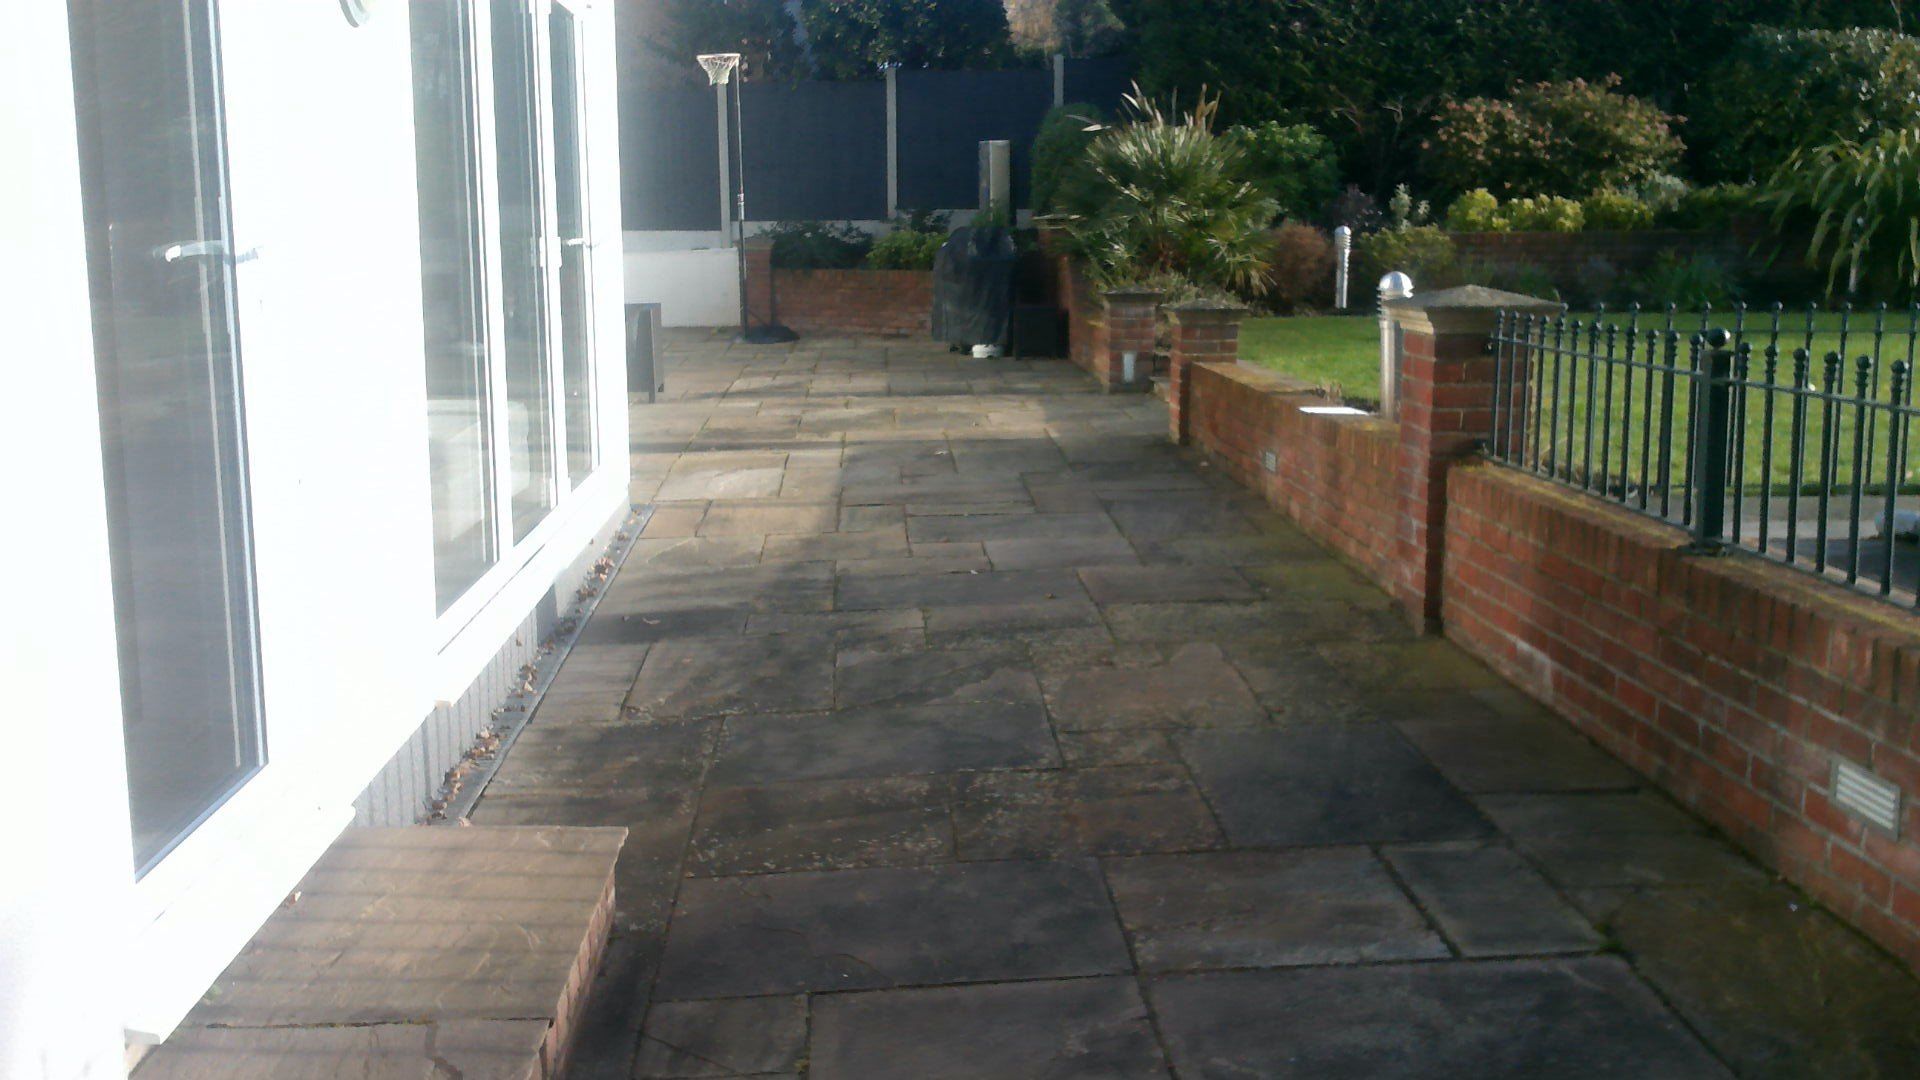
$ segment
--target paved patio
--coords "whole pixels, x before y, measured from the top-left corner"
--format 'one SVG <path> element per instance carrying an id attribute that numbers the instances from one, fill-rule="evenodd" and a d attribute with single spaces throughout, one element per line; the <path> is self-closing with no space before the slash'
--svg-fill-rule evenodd
<path id="1" fill-rule="evenodd" d="M 617 878 L 619 916 L 576 1074 L 589 1077 L 1038 1078 L 1101 1077 L 1920 1076 L 1920 985 L 1859 938 L 1743 858 L 1600 751 L 1444 642 L 1414 638 L 1375 591 L 1264 506 L 1166 443 L 1164 407 L 1148 397 L 1103 395 L 1065 362 L 973 361 L 927 345 L 818 340 L 758 349 L 681 334 L 673 338 L 668 403 L 634 407 L 634 498 L 658 508 L 557 681 L 472 817 L 476 824 L 612 824 L 631 829 Z"/>

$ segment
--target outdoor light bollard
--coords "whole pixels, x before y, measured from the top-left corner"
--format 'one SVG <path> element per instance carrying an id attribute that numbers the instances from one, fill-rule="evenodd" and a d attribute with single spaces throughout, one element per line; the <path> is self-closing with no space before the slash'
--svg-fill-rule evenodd
<path id="1" fill-rule="evenodd" d="M 1345 311 L 1349 305 L 1349 274 L 1352 245 L 1352 229 L 1343 224 L 1333 231 L 1336 257 L 1335 276 L 1335 306 L 1337 310 Z"/>
<path id="2" fill-rule="evenodd" d="M 1686 549 L 1695 554 L 1719 554 L 1724 550 L 1727 491 L 1727 467 L 1732 415 L 1732 376 L 1734 353 L 1730 346 L 1732 337 L 1728 330 L 1715 328 L 1696 340 L 1702 348 L 1700 374 L 1704 389 L 1700 409 L 1700 422 L 1693 454 L 1693 479 L 1692 538 Z"/>
<path id="3" fill-rule="evenodd" d="M 1378 285 L 1380 341 L 1380 417 L 1391 419 L 1397 415 L 1401 341 L 1398 325 L 1388 312 L 1389 302 L 1408 299 L 1414 295 L 1414 283 L 1406 273 L 1395 271 L 1383 276 Z"/>
<path id="4" fill-rule="evenodd" d="M 1155 341 L 1158 306 L 1163 296 L 1161 292 L 1144 289 L 1113 289 L 1102 293 L 1103 319 L 1095 334 L 1095 345 L 1104 355 L 1096 355 L 1096 376 L 1107 391 L 1147 389 Z"/>

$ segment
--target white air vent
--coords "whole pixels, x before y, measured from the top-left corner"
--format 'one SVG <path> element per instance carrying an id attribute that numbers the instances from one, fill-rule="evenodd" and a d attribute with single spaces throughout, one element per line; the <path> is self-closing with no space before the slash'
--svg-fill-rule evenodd
<path id="1" fill-rule="evenodd" d="M 1898 787 L 1864 769 L 1845 761 L 1836 761 L 1832 784 L 1834 802 L 1844 810 L 1888 832 L 1899 833 L 1901 793 Z"/>
<path id="2" fill-rule="evenodd" d="M 1261 451 L 1261 463 L 1264 470 L 1268 472 L 1277 472 L 1277 453 L 1270 449 Z"/>

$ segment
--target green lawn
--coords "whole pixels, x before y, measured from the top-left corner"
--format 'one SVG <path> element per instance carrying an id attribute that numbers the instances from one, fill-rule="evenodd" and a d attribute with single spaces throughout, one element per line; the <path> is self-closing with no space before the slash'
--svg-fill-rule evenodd
<path id="1" fill-rule="evenodd" d="M 1626 476 L 1657 478 L 1661 461 L 1660 414 L 1670 408 L 1676 434 L 1683 433 L 1689 402 L 1687 381 L 1679 378 L 1670 389 L 1660 379 L 1649 402 L 1646 371 L 1633 371 L 1632 398 L 1627 398 L 1627 372 L 1614 370 L 1610 395 L 1605 377 L 1593 380 L 1593 451 L 1589 455 L 1587 431 L 1588 364 L 1564 359 L 1560 366 L 1562 411 L 1539 417 L 1543 431 L 1528 438 L 1541 444 L 1542 456 L 1573 464 L 1582 473 L 1591 455 L 1594 469 L 1620 474 L 1620 434 L 1627 434 Z M 1241 359 L 1284 373 L 1348 398 L 1363 401 L 1378 400 L 1378 322 L 1372 315 L 1250 319 L 1242 326 Z M 1803 314 L 1783 318 L 1776 392 L 1749 392 L 1741 463 L 1747 489 L 1756 490 L 1763 483 L 1777 492 L 1792 486 L 1794 449 L 1790 427 L 1792 350 L 1808 343 Z M 1833 455 L 1832 471 L 1837 488 L 1851 484 L 1855 415 L 1852 409 L 1835 410 L 1831 442 L 1823 438 L 1828 421 L 1819 402 L 1809 400 L 1803 437 L 1801 487 L 1812 487 L 1820 476 L 1819 458 L 1823 449 Z M 1810 346 L 1814 382 L 1821 382 L 1825 353 L 1841 349 L 1840 315 L 1828 313 L 1817 317 Z M 1852 393 L 1856 357 L 1873 351 L 1872 314 L 1855 314 L 1845 348 L 1844 387 Z M 1907 318 L 1889 317 L 1880 378 L 1880 397 L 1886 398 L 1891 386 L 1890 364 L 1908 355 Z M 1868 474 L 1876 488 L 1885 481 L 1888 425 L 1878 422 L 1860 447 L 1871 460 Z M 1756 352 L 1749 379 L 1764 380 L 1763 350 L 1771 316 L 1762 312 L 1746 320 Z M 1683 446 L 1674 446 L 1663 456 L 1677 491 L 1686 471 Z M 1763 410 L 1768 397 L 1774 400 L 1774 426 L 1770 448 L 1763 437 Z M 1680 324 L 1684 334 L 1698 328 L 1697 318 Z M 1684 338 L 1678 356 L 1682 367 L 1688 362 Z M 1550 358 L 1542 374 L 1550 385 L 1553 369 Z M 1728 317 L 1715 319 L 1715 325 L 1732 326 Z M 1659 325 L 1643 317 L 1642 330 Z M 1593 319 L 1591 313 L 1576 316 L 1583 324 Z"/>

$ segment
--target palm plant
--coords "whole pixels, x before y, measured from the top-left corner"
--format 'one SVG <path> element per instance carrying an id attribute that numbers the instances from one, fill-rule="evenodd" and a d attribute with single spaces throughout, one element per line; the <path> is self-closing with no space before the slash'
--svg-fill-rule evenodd
<path id="1" fill-rule="evenodd" d="M 1162 108 L 1136 90 L 1125 99 L 1130 121 L 1099 136 L 1086 150 L 1084 181 L 1060 192 L 1068 248 L 1089 264 L 1092 278 L 1104 286 L 1178 277 L 1204 289 L 1254 295 L 1268 282 L 1269 269 L 1266 227 L 1276 213 L 1274 201 L 1245 179 L 1240 147 L 1212 130 L 1219 99 L 1203 96 L 1189 113 Z"/>
<path id="2" fill-rule="evenodd" d="M 1810 262 L 1826 261 L 1829 293 L 1844 274 L 1846 293 L 1857 293 L 1864 284 L 1909 292 L 1920 287 L 1920 129 L 1891 129 L 1863 142 L 1845 141 L 1796 151 L 1773 178 L 1768 196 L 1778 225 L 1803 216 L 1814 219 L 1807 255 Z"/>

